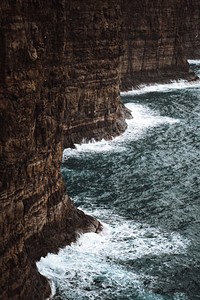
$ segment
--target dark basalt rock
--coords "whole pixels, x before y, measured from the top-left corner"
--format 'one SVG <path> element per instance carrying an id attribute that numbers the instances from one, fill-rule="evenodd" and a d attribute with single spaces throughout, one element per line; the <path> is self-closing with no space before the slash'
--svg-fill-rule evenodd
<path id="1" fill-rule="evenodd" d="M 35 0 L 2 0 L 0 6 L 0 180 L 0 299 L 5 300 L 46 299 L 50 293 L 49 281 L 37 272 L 35 261 L 49 252 L 57 252 L 59 248 L 74 242 L 80 233 L 91 231 L 98 232 L 102 229 L 101 223 L 77 209 L 66 194 L 60 171 L 63 147 L 72 146 L 84 139 L 110 138 L 123 132 L 126 128 L 125 118 L 132 117 L 122 104 L 119 95 L 120 78 L 122 74 L 121 86 L 126 89 L 143 82 L 190 77 L 179 30 L 180 12 L 180 1 L 143 1 L 99 0 L 72 0 L 45 1 Z M 187 4 L 188 11 L 192 12 Z"/>
<path id="2" fill-rule="evenodd" d="M 48 280 L 39 274 L 34 262 L 49 252 L 57 252 L 59 248 L 74 242 L 80 233 L 91 231 L 98 232 L 101 228 L 101 223 L 77 209 L 66 194 L 60 171 L 60 165 L 62 157 L 64 135 L 63 131 L 64 123 L 69 115 L 69 99 L 73 97 L 73 93 L 69 94 L 69 86 L 78 91 L 78 86 L 73 59 L 73 52 L 79 49 L 73 49 L 70 25 L 70 17 L 79 1 L 22 1 L 1 1 L 0 8 L 1 25 L 0 38 L 1 59 L 0 78 L 0 202 L 0 299 L 4 300 L 9 299 L 45 299 L 50 293 Z M 81 24 L 73 30 L 82 30 Z"/>
<path id="3" fill-rule="evenodd" d="M 197 41 L 194 37 L 194 32 L 198 35 L 199 29 L 199 9 L 198 0 L 186 1 L 188 0 L 162 0 L 154 1 L 145 0 L 138 2 L 125 0 L 122 5 L 124 20 L 124 36 L 125 44 L 124 48 L 125 52 L 122 61 L 122 72 L 121 90 L 129 90 L 143 84 L 148 84 L 157 82 L 161 82 L 165 83 L 174 80 L 184 79 L 189 80 L 195 79 L 195 74 L 189 71 L 189 65 L 187 61 L 190 52 L 194 45 L 198 45 Z M 198 29 L 194 30 L 194 27 Z"/>
<path id="4" fill-rule="evenodd" d="M 181 35 L 183 36 L 183 40 L 184 50 L 188 59 L 200 59 L 200 4 L 198 0 L 193 0 L 189 1 L 185 0 L 182 4 L 182 8 L 184 12 L 184 22 L 183 20 L 181 24 L 182 26 Z"/>
<path id="5" fill-rule="evenodd" d="M 70 21 L 68 27 L 70 44 L 65 46 L 69 53 L 72 52 L 69 63 L 71 65 L 67 80 L 68 84 L 65 114 L 64 133 L 64 147 L 72 146 L 75 143 L 80 143 L 83 139 L 87 141 L 93 138 L 96 140 L 105 139 L 109 139 L 120 134 L 126 129 L 126 125 L 122 106 L 119 93 L 120 67 L 120 58 L 123 53 L 122 28 L 122 19 L 120 1 L 96 1 L 96 3 L 90 1 L 71 1 L 70 10 Z"/>

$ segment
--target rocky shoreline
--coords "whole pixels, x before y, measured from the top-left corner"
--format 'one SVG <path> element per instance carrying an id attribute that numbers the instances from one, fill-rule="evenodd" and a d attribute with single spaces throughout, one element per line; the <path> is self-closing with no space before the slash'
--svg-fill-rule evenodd
<path id="1" fill-rule="evenodd" d="M 41 0 L 9 1 L 2 0 L 0 6 L 1 31 L 0 36 L 0 181 L 0 299 L 5 300 L 46 299 L 50 293 L 49 281 L 38 273 L 35 262 L 49 252 L 57 252 L 59 248 L 74 242 L 79 232 L 100 231 L 102 225 L 96 220 L 77 209 L 73 204 L 64 187 L 60 171 L 63 147 L 70 147 L 82 140 L 109 138 L 121 134 L 126 128 L 126 118 L 131 116 L 124 108 L 120 98 L 120 87 L 124 90 L 142 83 L 184 78 L 191 78 L 184 48 L 183 40 L 189 46 L 188 35 L 183 35 L 185 13 L 190 12 L 187 25 L 187 32 L 193 32 L 194 26 L 190 24 L 194 13 L 196 22 L 195 37 L 200 32 L 198 18 L 199 7 L 197 1 L 193 0 L 194 11 L 188 7 L 187 1 L 160 1 L 154 6 L 151 1 L 142 0 L 139 5 L 137 1 L 106 0 L 92 1 Z M 185 7 L 184 14 L 179 16 L 180 4 Z"/>

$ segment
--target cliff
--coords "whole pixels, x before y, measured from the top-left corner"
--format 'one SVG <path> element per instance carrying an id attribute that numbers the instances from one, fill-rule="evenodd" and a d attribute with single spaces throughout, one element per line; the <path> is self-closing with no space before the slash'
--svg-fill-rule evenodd
<path id="1" fill-rule="evenodd" d="M 125 117 L 126 113 L 120 100 L 119 93 L 120 77 L 122 73 L 122 87 L 126 88 L 138 83 L 154 81 L 160 77 L 164 79 L 179 78 L 189 73 L 178 31 L 178 8 L 171 1 L 165 3 L 163 9 L 160 1 L 153 1 L 132 2 L 116 0 L 81 1 L 51 0 L 44 1 L 36 0 L 2 0 L 0 6 L 0 18 L 1 22 L 0 33 L 0 299 L 43 299 L 50 294 L 48 281 L 37 272 L 35 261 L 49 252 L 56 252 L 59 248 L 76 240 L 77 232 L 96 231 L 101 230 L 99 222 L 75 208 L 65 191 L 60 173 L 60 166 L 63 148 L 83 139 L 110 137 L 121 133 L 126 129 Z"/>
<path id="2" fill-rule="evenodd" d="M 187 58 L 192 59 L 200 59 L 200 2 L 197 0 L 185 0 L 183 4 L 182 8 L 184 12 L 184 19 L 181 34 L 183 37 L 183 43 L 185 51 Z"/>
<path id="3" fill-rule="evenodd" d="M 69 87 L 77 91 L 78 87 L 72 85 L 77 82 L 76 69 L 73 65 L 73 51 L 72 40 L 69 24 L 75 2 L 61 1 L 28 1 L 2 1 L 0 14 L 1 18 L 0 45 L 1 56 L 0 79 L 0 180 L 0 299 L 43 299 L 49 295 L 50 290 L 48 282 L 36 270 L 35 261 L 49 252 L 57 251 L 59 247 L 75 241 L 78 232 L 85 232 L 89 230 L 98 231 L 100 224 L 95 220 L 75 208 L 70 199 L 65 193 L 64 187 L 60 172 L 60 165 L 62 156 L 64 133 L 63 135 L 64 118 L 71 112 L 65 110 L 69 108 Z M 119 97 L 117 91 L 115 91 L 116 98 L 119 104 Z M 90 9 L 98 9 L 91 3 Z M 71 92 L 72 100 L 75 95 Z M 78 30 L 82 30 L 81 23 Z"/>
<path id="4" fill-rule="evenodd" d="M 123 53 L 123 46 L 121 30 L 122 30 L 122 21 L 120 1 L 96 1 L 95 5 L 93 1 L 71 1 L 70 12 L 70 20 L 68 27 L 70 44 L 66 46 L 65 50 L 70 56 L 68 60 L 70 64 L 67 80 L 68 80 L 68 87 L 66 96 L 65 121 L 64 130 L 65 134 L 64 147 L 71 145 L 75 142 L 81 142 L 84 137 L 87 140 L 94 138 L 97 140 L 104 138 L 110 138 L 119 134 L 126 129 L 126 124 L 124 121 L 124 111 L 119 94 L 120 68 L 120 58 Z"/>
<path id="5" fill-rule="evenodd" d="M 125 52 L 121 63 L 122 67 L 121 71 L 122 75 L 121 88 L 123 90 L 130 89 L 143 83 L 168 82 L 171 80 L 186 79 L 193 79 L 195 74 L 189 74 L 189 66 L 186 59 L 186 49 L 184 44 L 183 33 L 187 26 L 190 34 L 193 30 L 191 21 L 194 14 L 193 9 L 190 5 L 190 1 L 185 2 L 180 0 L 152 0 L 154 1 L 145 0 L 138 2 L 125 0 L 122 5 L 124 20 L 124 48 Z M 185 26 L 186 15 L 189 20 Z"/>

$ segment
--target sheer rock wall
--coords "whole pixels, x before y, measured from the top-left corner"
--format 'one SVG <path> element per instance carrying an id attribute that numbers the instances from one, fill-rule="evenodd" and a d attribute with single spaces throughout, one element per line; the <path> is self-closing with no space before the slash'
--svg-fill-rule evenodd
<path id="1" fill-rule="evenodd" d="M 200 1 L 198 0 L 185 0 L 182 4 L 182 9 L 184 12 L 184 18 L 182 30 L 181 34 L 183 37 L 183 43 L 185 51 L 187 58 L 192 59 L 200 59 Z"/>
<path id="2" fill-rule="evenodd" d="M 99 223 L 75 208 L 65 191 L 60 172 L 64 138 L 63 128 L 64 120 L 75 122 L 79 112 L 84 123 L 85 115 L 81 114 L 83 109 L 87 115 L 92 108 L 98 107 L 102 125 L 110 134 L 118 121 L 117 116 L 121 117 L 122 128 L 126 128 L 121 109 L 119 98 L 119 79 L 117 67 L 120 51 L 117 41 L 118 29 L 118 12 L 119 8 L 116 1 L 101 1 L 96 4 L 91 1 L 85 1 L 83 6 L 81 1 L 15 1 L 1 1 L 0 8 L 1 29 L 0 34 L 0 54 L 1 60 L 0 73 L 0 299 L 44 299 L 50 292 L 49 283 L 36 270 L 35 261 L 49 252 L 57 251 L 59 247 L 75 241 L 77 232 L 84 232 L 89 230 L 98 231 Z M 83 22 L 77 22 L 77 18 L 72 19 L 80 9 L 83 15 L 92 14 L 97 14 L 98 22 L 98 30 L 91 28 L 83 27 Z M 82 53 L 88 53 L 87 46 L 93 38 L 94 32 L 96 42 L 102 44 L 103 53 L 99 52 L 100 59 L 95 50 L 92 64 L 86 63 Z M 112 67 L 110 72 L 96 74 L 91 91 L 89 88 L 80 71 L 92 74 L 99 68 L 100 63 L 107 64 Z M 103 8 L 112 14 L 107 23 L 100 26 L 104 19 L 102 15 Z M 80 34 L 89 40 L 77 45 L 75 42 Z M 93 100 L 99 97 L 100 101 L 96 105 Z M 107 119 L 107 127 L 103 124 L 105 115 Z M 109 54 L 107 61 L 103 62 L 104 56 Z M 106 34 L 106 27 L 112 27 L 110 31 Z M 108 111 L 104 114 L 108 101 Z M 109 50 L 105 50 L 107 41 Z M 99 92 L 95 89 L 99 84 Z M 67 142 L 71 143 L 70 139 L 66 138 Z M 102 116 L 99 111 L 103 112 Z"/>
<path id="3" fill-rule="evenodd" d="M 171 80 L 184 79 L 193 79 L 195 74 L 189 74 L 189 66 L 186 59 L 186 53 L 183 38 L 183 31 L 185 27 L 185 18 L 189 9 L 189 0 L 187 6 L 184 1 L 178 0 L 144 0 L 139 2 L 124 0 L 122 5 L 124 20 L 124 25 L 125 53 L 122 59 L 122 77 L 121 88 L 124 90 L 131 88 L 144 83 L 167 82 Z M 190 18 L 192 18 L 192 7 L 190 10 Z M 191 24 L 187 24 L 188 28 Z"/>
<path id="4" fill-rule="evenodd" d="M 122 132 L 126 128 L 124 109 L 119 97 L 119 85 L 122 71 L 122 87 L 126 88 L 139 83 L 160 79 L 179 78 L 188 74 L 188 68 L 180 41 L 177 9 L 171 1 L 166 2 L 164 6 L 167 12 L 161 7 L 161 1 L 140 1 L 100 0 L 96 1 L 88 0 L 45 0 L 2 0 L 0 6 L 0 183 L 0 299 L 5 300 L 43 299 L 49 295 L 50 289 L 47 280 L 36 271 L 35 260 L 75 240 L 77 232 L 90 230 L 98 231 L 100 223 L 76 209 L 65 191 L 60 173 L 60 166 L 63 147 L 70 146 L 75 142 L 79 142 L 84 138 L 109 138 Z M 123 18 L 127 32 L 122 33 Z"/>
<path id="5" fill-rule="evenodd" d="M 120 68 L 120 58 L 123 53 L 123 46 L 121 30 L 122 30 L 122 21 L 120 1 L 96 1 L 95 4 L 90 1 L 71 1 L 69 29 L 70 37 L 69 36 L 70 44 L 68 46 L 69 60 L 71 64 L 67 79 L 69 82 L 69 87 L 67 91 L 67 97 L 65 113 L 65 122 L 64 131 L 66 132 L 64 146 L 72 145 L 74 141 L 79 142 L 84 138 L 87 139 L 95 138 L 97 140 L 104 138 L 110 138 L 117 135 L 125 130 L 124 113 L 119 94 Z"/>

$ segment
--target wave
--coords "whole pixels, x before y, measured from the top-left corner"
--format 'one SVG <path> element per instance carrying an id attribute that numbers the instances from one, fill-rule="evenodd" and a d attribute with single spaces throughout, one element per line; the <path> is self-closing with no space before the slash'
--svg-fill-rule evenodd
<path id="1" fill-rule="evenodd" d="M 144 133 L 145 133 L 147 129 L 162 125 L 163 124 L 169 124 L 171 125 L 180 122 L 180 120 L 169 117 L 159 115 L 157 112 L 151 109 L 144 105 L 133 103 L 127 103 L 126 106 L 131 112 L 133 116 L 133 119 L 129 120 L 127 120 L 128 127 L 124 134 L 118 139 L 131 139 L 135 140 L 142 137 Z"/>
<path id="2" fill-rule="evenodd" d="M 80 236 L 79 240 L 71 246 L 63 249 L 59 251 L 58 255 L 48 253 L 47 257 L 41 259 L 36 265 L 41 273 L 55 282 L 63 291 L 63 295 L 69 297 L 66 299 L 100 299 L 101 293 L 107 293 L 101 297 L 108 297 L 110 286 L 115 287 L 114 290 L 116 297 L 122 292 L 128 289 L 134 290 L 140 295 L 144 294 L 144 290 L 143 281 L 146 275 L 137 272 L 133 269 L 125 267 L 133 260 L 147 256 L 162 256 L 165 254 L 177 254 L 185 252 L 189 242 L 177 233 L 171 233 L 165 232 L 160 229 L 151 227 L 148 225 L 126 220 L 114 214 L 109 210 L 101 210 L 94 212 L 98 215 L 109 221 L 109 223 L 104 223 L 104 229 L 101 234 L 89 233 Z M 163 299 L 154 295 L 152 299 Z"/>
<path id="3" fill-rule="evenodd" d="M 163 84 L 142 85 L 140 85 L 137 89 L 133 89 L 129 91 L 125 92 L 120 92 L 121 96 L 138 95 L 155 92 L 170 92 L 174 90 L 179 90 L 189 88 L 195 88 L 200 87 L 200 80 L 191 81 L 181 80 L 179 81 L 174 81 L 169 83 Z"/>
<path id="4" fill-rule="evenodd" d="M 75 149 L 68 148 L 64 149 L 63 154 L 63 162 L 67 160 L 69 157 L 78 156 L 89 153 L 104 153 L 112 151 L 113 152 L 121 152 L 127 150 L 125 145 L 126 141 L 141 139 L 147 130 L 147 129 L 162 125 L 163 124 L 172 124 L 180 122 L 178 119 L 174 119 L 169 117 L 161 116 L 155 111 L 142 104 L 131 103 L 127 103 L 125 106 L 132 112 L 133 119 L 127 120 L 127 128 L 125 132 L 120 136 L 116 137 L 109 141 L 103 139 L 100 141 L 95 141 L 94 139 L 89 142 L 84 141 L 80 144 L 75 144 Z"/>
<path id="5" fill-rule="evenodd" d="M 172 81 L 168 83 L 160 84 L 142 84 L 140 85 L 136 88 L 129 91 L 119 93 L 121 94 L 121 96 L 135 95 L 139 95 L 154 92 L 169 92 L 175 90 L 179 90 L 187 88 L 193 88 L 200 87 L 200 80 L 191 81 L 183 80 L 179 80 L 175 81 Z M 188 60 L 188 62 L 190 65 L 194 65 L 199 66 L 200 64 L 200 60 Z"/>
<path id="6" fill-rule="evenodd" d="M 97 141 L 94 139 L 90 140 L 92 141 L 86 142 L 84 141 L 80 144 L 74 144 L 75 148 L 74 149 L 68 148 L 64 149 L 63 154 L 63 162 L 67 160 L 69 157 L 78 156 L 89 153 L 104 153 L 112 151 L 117 151 L 117 152 L 126 150 L 125 149 L 124 147 L 113 148 L 113 140 L 107 141 L 103 139 L 101 141 Z"/>
<path id="7" fill-rule="evenodd" d="M 189 59 L 188 62 L 189 64 L 194 65 L 200 65 L 200 60 L 193 60 Z"/>

